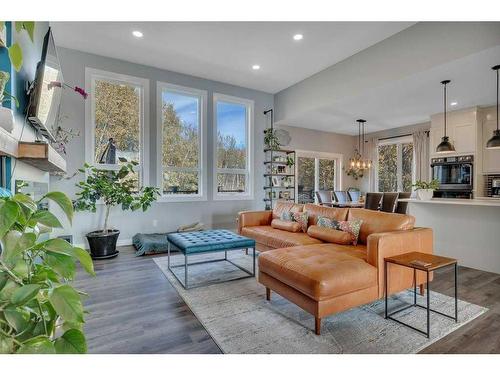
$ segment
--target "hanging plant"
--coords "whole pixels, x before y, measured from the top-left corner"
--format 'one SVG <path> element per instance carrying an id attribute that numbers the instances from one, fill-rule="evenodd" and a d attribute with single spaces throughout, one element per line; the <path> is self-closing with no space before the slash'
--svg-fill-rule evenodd
<path id="1" fill-rule="evenodd" d="M 270 129 L 267 129 L 263 132 L 265 132 L 265 136 L 264 140 L 266 148 L 267 148 L 271 150 L 278 150 L 280 149 L 280 145 L 279 140 L 274 130 Z"/>

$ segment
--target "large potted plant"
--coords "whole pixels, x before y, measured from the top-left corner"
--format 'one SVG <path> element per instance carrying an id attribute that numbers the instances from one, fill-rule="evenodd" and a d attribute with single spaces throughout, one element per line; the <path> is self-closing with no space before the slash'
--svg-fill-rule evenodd
<path id="1" fill-rule="evenodd" d="M 419 200 L 430 200 L 433 196 L 434 190 L 438 189 L 439 187 L 439 180 L 435 179 L 430 182 L 422 181 L 423 180 L 416 181 L 413 185 L 416 189 L 417 196 Z"/>
<path id="2" fill-rule="evenodd" d="M 157 187 L 144 187 L 137 190 L 137 180 L 133 177 L 134 173 L 134 167 L 138 164 L 135 162 L 127 162 L 123 159 L 119 159 L 126 164 L 121 166 L 119 170 L 103 170 L 87 164 L 79 171 L 86 174 L 86 179 L 76 184 L 80 190 L 77 194 L 77 199 L 75 203 L 75 209 L 79 211 L 87 211 L 96 212 L 96 205 L 102 202 L 105 206 L 105 215 L 102 229 L 91 232 L 86 234 L 90 247 L 92 258 L 97 259 L 102 259 L 114 257 L 119 253 L 116 249 L 117 240 L 120 232 L 116 229 L 110 229 L 108 221 L 111 209 L 116 206 L 120 205 L 123 210 L 130 210 L 134 211 L 138 209 L 147 210 L 156 199 L 159 194 Z"/>
<path id="3" fill-rule="evenodd" d="M 84 293 L 73 288 L 69 283 L 75 276 L 77 260 L 88 274 L 94 274 L 92 259 L 86 251 L 58 238 L 46 239 L 41 235 L 61 226 L 59 219 L 48 211 L 39 209 L 40 203 L 48 198 L 59 206 L 71 222 L 73 215 L 72 201 L 61 192 L 50 192 L 36 202 L 25 194 L 17 194 L 12 197 L 6 194 L 0 198 L 0 354 L 11 353 L 86 353 L 87 347 L 83 329 L 84 311 L 81 298 Z"/>

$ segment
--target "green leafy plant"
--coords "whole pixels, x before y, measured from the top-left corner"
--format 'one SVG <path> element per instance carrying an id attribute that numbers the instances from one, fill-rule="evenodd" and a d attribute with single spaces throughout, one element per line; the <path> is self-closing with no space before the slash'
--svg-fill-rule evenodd
<path id="1" fill-rule="evenodd" d="M 17 42 L 9 46 L 5 44 L 0 44 L 0 48 L 6 48 L 7 50 L 9 59 L 12 65 L 17 72 L 21 70 L 23 63 L 23 53 L 20 46 Z M 0 105 L 7 101 L 14 101 L 17 107 L 19 107 L 19 102 L 16 97 L 4 91 L 6 84 L 10 78 L 10 72 L 0 71 Z M 16 32 L 20 32 L 25 29 L 33 43 L 34 41 L 35 21 L 18 21 L 14 23 Z M 0 31 L 4 30 L 6 26 L 4 21 L 0 21 Z"/>
<path id="2" fill-rule="evenodd" d="M 343 167 L 344 170 L 347 176 L 350 176 L 356 180 L 357 180 L 364 177 L 364 173 L 363 170 L 356 168 L 347 168 Z"/>
<path id="3" fill-rule="evenodd" d="M 419 190 L 421 189 L 425 190 L 430 189 L 434 190 L 438 189 L 440 185 L 439 180 L 435 179 L 431 180 L 433 181 L 428 182 L 420 180 L 416 181 L 412 186 L 416 188 L 415 190 Z"/>
<path id="4" fill-rule="evenodd" d="M 83 332 L 84 312 L 81 298 L 86 294 L 73 288 L 69 283 L 75 277 L 77 261 L 87 273 L 94 275 L 92 259 L 85 250 L 73 246 L 63 239 L 55 238 L 42 240 L 45 236 L 40 235 L 62 226 L 58 218 L 50 212 L 38 208 L 41 201 L 48 199 L 56 203 L 71 222 L 73 215 L 72 201 L 64 194 L 59 192 L 50 192 L 36 202 L 27 195 L 21 194 L 0 198 L 0 242 L 2 250 L 0 257 L 0 353 L 85 353 L 87 349 L 85 337 Z"/>
<path id="5" fill-rule="evenodd" d="M 87 211 L 96 212 L 96 205 L 101 199 L 106 207 L 105 217 L 102 232 L 107 233 L 109 216 L 111 208 L 121 205 L 122 210 L 133 210 L 141 209 L 145 212 L 156 199 L 159 194 L 158 188 L 154 187 L 144 187 L 137 191 L 137 179 L 133 178 L 134 172 L 134 167 L 139 163 L 135 162 L 127 162 L 118 170 L 102 170 L 85 163 L 84 168 L 78 170 L 82 173 L 86 173 L 86 179 L 75 185 L 82 190 L 77 193 L 78 198 L 75 203 L 75 209 L 79 211 Z M 124 158 L 120 158 L 121 162 L 126 162 Z"/>
<path id="6" fill-rule="evenodd" d="M 295 165 L 295 161 L 293 157 L 291 156 L 287 156 L 286 161 L 286 165 L 289 167 L 293 167 Z"/>
<path id="7" fill-rule="evenodd" d="M 7 48 L 10 61 L 12 65 L 16 71 L 20 71 L 23 63 L 23 54 L 20 46 L 17 42 L 8 47 L 3 45 L 3 48 Z M 29 36 L 31 41 L 34 42 L 35 21 L 18 21 L 14 23 L 16 32 L 20 32 L 25 29 Z M 5 25 L 5 21 L 0 21 L 0 30 L 2 30 L 6 27 Z"/>
<path id="8" fill-rule="evenodd" d="M 270 129 L 266 129 L 264 132 L 265 134 L 264 141 L 266 148 L 270 149 L 271 150 L 278 150 L 280 149 L 280 145 L 279 140 L 274 130 Z"/>

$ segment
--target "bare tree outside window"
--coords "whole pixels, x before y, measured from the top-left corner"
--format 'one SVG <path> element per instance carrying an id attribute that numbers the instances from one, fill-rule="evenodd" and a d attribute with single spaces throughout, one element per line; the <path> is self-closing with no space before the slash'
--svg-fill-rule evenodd
<path id="1" fill-rule="evenodd" d="M 171 91 L 162 91 L 162 139 L 163 193 L 167 195 L 191 195 L 200 193 L 200 124 L 199 111 L 200 101 L 199 97 Z"/>
<path id="2" fill-rule="evenodd" d="M 315 159 L 310 157 L 297 157 L 297 168 L 298 174 L 297 178 L 298 194 L 298 203 L 310 203 L 314 202 L 315 175 Z"/>
<path id="3" fill-rule="evenodd" d="M 217 117 L 216 121 L 217 131 L 217 150 L 216 154 L 217 162 L 217 171 L 216 175 L 217 181 L 217 193 L 245 193 L 248 189 L 247 157 L 248 153 L 247 144 L 248 144 L 247 135 L 248 118 L 247 107 L 245 104 L 236 103 L 219 100 L 216 105 Z"/>
<path id="4" fill-rule="evenodd" d="M 319 184 L 318 189 L 321 190 L 331 190 L 331 191 L 335 190 L 335 160 L 325 159 L 319 159 Z"/>
<path id="5" fill-rule="evenodd" d="M 129 84 L 117 83 L 105 80 L 95 80 L 94 98 L 95 108 L 94 116 L 95 128 L 95 147 L 94 151 L 95 163 L 99 163 L 99 159 L 104 151 L 108 142 L 109 138 L 113 138 L 116 146 L 116 154 L 117 158 L 122 157 L 130 161 L 135 161 L 139 162 L 140 148 L 140 101 L 141 99 L 140 88 Z"/>
<path id="6" fill-rule="evenodd" d="M 412 191 L 414 162 L 413 159 L 413 143 L 390 143 L 392 144 L 378 145 L 378 191 L 383 192 L 390 192 L 403 191 L 408 192 Z"/>

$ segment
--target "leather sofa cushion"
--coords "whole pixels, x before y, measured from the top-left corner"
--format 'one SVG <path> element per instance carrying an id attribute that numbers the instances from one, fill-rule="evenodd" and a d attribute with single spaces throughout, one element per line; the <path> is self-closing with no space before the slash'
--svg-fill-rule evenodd
<path id="1" fill-rule="evenodd" d="M 259 270 L 264 273 L 305 294 L 316 301 L 324 300 L 347 294 L 356 291 L 372 287 L 377 285 L 377 269 L 363 260 L 342 251 L 336 251 L 336 244 L 321 244 L 271 250 L 259 255 Z"/>
<path id="2" fill-rule="evenodd" d="M 283 212 L 302 212 L 303 210 L 303 205 L 301 204 L 296 204 L 292 202 L 288 202 L 278 201 L 273 209 L 273 219 L 280 219 Z"/>
<path id="3" fill-rule="evenodd" d="M 334 229 L 330 228 L 322 227 L 315 225 L 313 225 L 308 228 L 307 234 L 311 237 L 316 238 L 325 242 L 340 244 L 348 244 L 352 243 L 351 236 L 349 233 Z"/>
<path id="4" fill-rule="evenodd" d="M 290 232 L 297 232 L 301 231 L 301 226 L 299 223 L 292 221 L 287 221 L 279 219 L 273 219 L 271 223 L 272 228 L 284 230 Z"/>
<path id="5" fill-rule="evenodd" d="M 278 229 L 273 228 L 270 226 L 255 226 L 242 228 L 241 234 L 249 238 L 253 238 L 256 242 L 275 249 L 279 248 L 322 243 L 320 240 L 310 237 L 305 233 L 301 232 L 293 233 Z"/>
<path id="6" fill-rule="evenodd" d="M 367 244 L 367 238 L 370 234 L 374 233 L 387 232 L 401 230 L 410 230 L 414 228 L 415 219 L 413 216 L 401 214 L 380 212 L 380 211 L 369 210 L 360 208 L 350 208 L 348 215 L 348 220 L 362 220 L 362 223 L 359 236 L 359 241 L 363 244 Z"/>
<path id="7" fill-rule="evenodd" d="M 318 216 L 322 216 L 339 221 L 343 221 L 347 220 L 348 213 L 349 209 L 345 208 L 327 207 L 314 204 L 304 204 L 304 211 L 307 211 L 309 216 L 309 226 L 313 225 L 317 225 L 317 220 Z"/>

